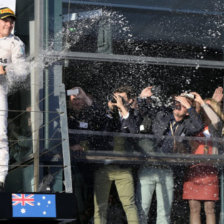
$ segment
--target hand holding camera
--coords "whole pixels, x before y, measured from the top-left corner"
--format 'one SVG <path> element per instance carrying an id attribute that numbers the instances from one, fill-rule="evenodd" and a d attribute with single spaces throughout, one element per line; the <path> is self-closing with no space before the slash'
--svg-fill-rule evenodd
<path id="1" fill-rule="evenodd" d="M 86 104 L 86 105 L 90 106 L 92 105 L 92 101 L 87 95 L 81 87 L 74 87 L 73 89 L 67 90 L 67 95 L 69 96 L 73 96 L 78 99 L 82 99 Z"/>
<path id="2" fill-rule="evenodd" d="M 128 106 L 128 102 L 126 102 L 124 98 L 120 95 L 122 93 L 116 93 L 113 95 L 113 99 L 110 99 L 108 103 L 108 106 L 111 111 L 116 111 L 118 109 L 120 113 L 121 116 L 124 117 L 128 114 L 129 109 Z"/>
<path id="3" fill-rule="evenodd" d="M 197 92 L 192 92 L 190 93 L 194 95 L 194 101 L 200 103 L 198 104 L 203 105 L 205 103 L 203 99 L 201 97 Z"/>
<path id="4" fill-rule="evenodd" d="M 176 97 L 175 98 L 176 102 L 177 101 L 187 109 L 191 108 L 191 104 L 190 103 L 187 99 L 186 97 L 182 96 L 178 96 Z"/>
<path id="5" fill-rule="evenodd" d="M 124 106 L 125 102 L 123 98 L 123 97 L 118 94 L 114 94 L 114 99 L 115 97 L 116 103 L 114 105 L 118 107 L 120 109 L 122 109 Z"/>
<path id="6" fill-rule="evenodd" d="M 109 108 L 113 110 L 114 106 L 115 106 L 120 109 L 120 108 L 124 107 L 125 103 L 125 101 L 122 96 L 121 96 L 118 94 L 113 94 L 115 95 L 111 95 L 113 96 L 109 98 L 109 100 L 108 104 Z"/>

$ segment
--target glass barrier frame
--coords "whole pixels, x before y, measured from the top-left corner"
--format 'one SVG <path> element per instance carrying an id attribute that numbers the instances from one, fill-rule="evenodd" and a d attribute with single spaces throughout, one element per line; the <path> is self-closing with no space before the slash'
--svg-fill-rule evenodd
<path id="1" fill-rule="evenodd" d="M 148 64 L 180 66 L 193 67 L 224 69 L 224 61 L 212 61 L 189 59 L 163 58 L 153 57 L 147 57 L 124 55 L 114 55 L 98 53 L 94 53 L 72 52 L 66 51 L 61 54 L 56 49 L 56 51 L 44 54 L 44 60 L 48 61 L 53 59 L 62 66 L 67 59 L 92 61 L 103 62 L 110 62 L 133 63 L 144 63 Z M 44 21 L 40 18 L 43 18 L 45 13 L 44 4 L 45 2 L 47 4 L 48 1 L 40 0 L 39 1 L 35 0 L 35 19 L 38 30 L 44 30 L 44 23 L 49 21 Z M 61 122 L 63 132 L 68 133 L 66 124 L 65 97 L 65 91 L 63 85 L 61 88 L 61 94 L 60 109 L 63 114 L 64 112 Z M 69 154 L 69 148 L 68 139 L 67 135 L 63 137 L 64 141 L 63 145 L 64 161 L 64 166 L 67 167 L 71 166 Z M 221 202 L 222 208 L 220 214 L 220 223 L 224 223 L 223 188 L 224 190 L 223 181 L 223 172 L 221 178 Z M 180 163 L 185 162 L 190 162 L 196 157 L 189 155 L 187 157 L 175 156 L 171 155 L 171 159 L 181 159 Z M 69 170 L 65 176 L 65 181 L 68 181 L 68 187 L 71 182 L 71 174 Z M 44 49 L 44 44 L 41 42 L 36 42 L 37 49 Z M 62 70 L 58 71 L 58 75 L 62 78 Z M 38 165 L 38 158 L 34 157 L 35 161 L 36 161 Z M 66 187 L 68 192 L 72 189 Z M 214 156 L 214 161 L 219 157 Z M 42 71 L 37 71 L 36 74 L 40 72 L 43 73 L 43 69 Z M 38 153 L 38 149 L 36 149 L 34 153 Z M 96 153 L 95 153 L 95 155 L 101 155 Z M 114 157 L 112 154 L 110 158 Z M 62 4 L 61 0 L 59 4 Z M 32 120 L 35 120 L 34 116 Z M 221 163 L 221 167 L 223 166 Z M 219 156 L 220 161 L 221 160 Z"/>

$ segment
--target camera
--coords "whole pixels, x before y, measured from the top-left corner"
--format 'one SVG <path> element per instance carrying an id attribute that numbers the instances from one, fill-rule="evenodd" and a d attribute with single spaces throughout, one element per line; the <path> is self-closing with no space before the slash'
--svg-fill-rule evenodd
<path id="1" fill-rule="evenodd" d="M 153 95 L 160 95 L 161 91 L 161 87 L 159 86 L 152 86 L 151 91 Z"/>
<path id="2" fill-rule="evenodd" d="M 107 100 L 113 102 L 111 103 L 116 103 L 117 102 L 115 98 L 114 99 L 114 95 L 109 95 L 107 98 Z M 122 102 L 124 106 L 126 103 L 126 102 L 123 97 L 120 96 L 118 96 L 122 98 Z"/>
<path id="3" fill-rule="evenodd" d="M 180 95 L 188 98 L 192 100 L 196 97 L 192 94 L 190 93 L 184 93 Z"/>
<path id="4" fill-rule="evenodd" d="M 113 102 L 111 103 L 116 103 L 116 101 L 113 94 L 108 96 L 107 95 L 107 100 Z"/>
<path id="5" fill-rule="evenodd" d="M 67 90 L 67 96 L 76 95 L 80 94 L 79 93 L 79 89 L 78 88 L 74 88 L 76 89 Z"/>

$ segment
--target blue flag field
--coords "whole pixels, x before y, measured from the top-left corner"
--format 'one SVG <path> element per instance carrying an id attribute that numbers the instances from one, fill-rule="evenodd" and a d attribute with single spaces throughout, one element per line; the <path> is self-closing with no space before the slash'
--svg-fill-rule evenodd
<path id="1" fill-rule="evenodd" d="M 13 217 L 32 217 L 51 218 L 56 218 L 56 202 L 55 195 L 51 194 L 12 194 L 12 211 Z"/>

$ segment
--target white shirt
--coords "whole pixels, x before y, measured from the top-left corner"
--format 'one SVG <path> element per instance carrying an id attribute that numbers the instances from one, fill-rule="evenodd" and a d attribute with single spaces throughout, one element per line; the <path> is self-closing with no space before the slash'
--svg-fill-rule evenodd
<path id="1" fill-rule="evenodd" d="M 23 81 L 29 72 L 28 65 L 28 64 L 25 59 L 25 48 L 24 44 L 20 39 L 20 38 L 14 35 L 11 34 L 7 37 L 0 38 L 0 65 L 6 66 L 6 70 L 7 78 L 10 81 Z"/>

